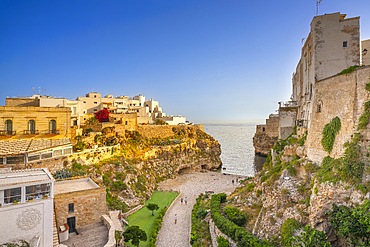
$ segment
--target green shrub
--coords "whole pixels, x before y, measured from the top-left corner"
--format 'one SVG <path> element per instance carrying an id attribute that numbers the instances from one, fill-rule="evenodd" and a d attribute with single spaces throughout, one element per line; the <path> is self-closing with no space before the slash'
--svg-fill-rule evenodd
<path id="1" fill-rule="evenodd" d="M 304 229 L 301 233 L 302 234 L 293 238 L 293 246 L 318 247 L 331 247 L 331 245 L 326 236 L 324 233 L 313 228 L 308 225 L 306 225 Z"/>
<path id="2" fill-rule="evenodd" d="M 247 215 L 239 210 L 238 208 L 231 206 L 225 206 L 224 211 L 225 214 L 227 218 L 237 225 L 239 226 L 243 226 L 247 223 L 248 219 L 248 215 Z"/>
<path id="3" fill-rule="evenodd" d="M 211 207 L 211 214 L 212 218 L 216 225 L 221 231 L 232 239 L 237 242 L 237 247 L 254 246 L 271 246 L 271 244 L 266 241 L 262 241 L 256 237 L 252 234 L 246 231 L 244 228 L 237 225 L 226 218 L 222 215 L 220 209 L 223 196 L 222 194 L 216 194 L 212 195 L 210 207 Z"/>
<path id="4" fill-rule="evenodd" d="M 352 73 L 353 72 L 358 68 L 361 66 L 355 65 L 352 66 L 349 67 L 349 68 L 342 70 L 339 74 L 339 75 L 343 75 Z"/>
<path id="5" fill-rule="evenodd" d="M 321 142 L 323 149 L 329 153 L 332 151 L 336 136 L 340 130 L 341 126 L 341 121 L 339 117 L 336 117 L 332 119 L 331 122 L 325 125 L 323 130 L 322 133 L 322 138 Z"/>
<path id="6" fill-rule="evenodd" d="M 217 240 L 218 247 L 229 247 L 230 245 L 227 239 L 226 240 L 223 236 L 219 236 L 218 235 Z"/>
<path id="7" fill-rule="evenodd" d="M 294 219 L 290 218 L 289 218 L 285 220 L 281 226 L 280 230 L 281 242 L 282 246 L 285 247 L 291 247 L 294 239 L 293 238 L 294 233 L 302 227 L 301 223 L 300 223 Z"/>
<path id="8" fill-rule="evenodd" d="M 350 208 L 345 206 L 341 206 L 333 205 L 333 209 L 326 214 L 329 216 L 329 221 L 335 232 L 339 236 L 343 238 L 347 241 L 348 245 L 359 246 L 370 246 L 370 201 L 366 200 L 363 204 L 359 206 L 354 208 Z"/>
<path id="9" fill-rule="evenodd" d="M 166 207 L 164 207 L 160 212 L 156 219 L 154 223 L 153 229 L 149 237 L 149 240 L 148 247 L 155 247 L 156 245 L 156 240 L 159 232 L 162 226 L 163 218 L 168 208 Z"/>

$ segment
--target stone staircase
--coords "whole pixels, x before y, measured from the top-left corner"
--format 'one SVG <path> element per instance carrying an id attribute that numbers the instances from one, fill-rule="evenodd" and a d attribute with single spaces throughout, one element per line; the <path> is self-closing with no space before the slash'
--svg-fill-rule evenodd
<path id="1" fill-rule="evenodd" d="M 55 211 L 54 209 L 53 216 L 53 247 L 58 247 L 59 245 L 59 240 L 57 227 L 56 220 Z"/>

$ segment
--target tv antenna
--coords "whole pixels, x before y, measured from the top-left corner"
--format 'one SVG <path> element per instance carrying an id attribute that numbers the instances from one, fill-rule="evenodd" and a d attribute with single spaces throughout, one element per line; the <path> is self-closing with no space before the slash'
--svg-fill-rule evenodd
<path id="1" fill-rule="evenodd" d="M 318 14 L 319 6 L 323 0 L 316 0 L 316 17 Z"/>

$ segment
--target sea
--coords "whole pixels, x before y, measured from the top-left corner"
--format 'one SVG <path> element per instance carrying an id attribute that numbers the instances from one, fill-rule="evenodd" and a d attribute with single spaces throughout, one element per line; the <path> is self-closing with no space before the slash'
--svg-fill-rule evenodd
<path id="1" fill-rule="evenodd" d="M 225 174 L 230 174 L 251 177 L 255 175 L 256 171 L 260 170 L 265 161 L 265 157 L 254 154 L 253 139 L 256 128 L 256 123 L 209 123 L 204 125 L 205 131 L 216 139 L 220 143 L 222 152 L 221 155 L 222 165 L 221 172 Z"/>

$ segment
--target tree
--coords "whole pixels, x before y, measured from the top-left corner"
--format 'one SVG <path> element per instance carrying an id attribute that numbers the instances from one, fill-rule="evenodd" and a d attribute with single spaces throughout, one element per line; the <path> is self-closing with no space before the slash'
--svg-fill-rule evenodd
<path id="1" fill-rule="evenodd" d="M 146 206 L 148 210 L 152 211 L 152 215 L 154 216 L 154 210 L 158 210 L 159 208 L 159 206 L 158 205 L 153 203 L 150 203 Z"/>
<path id="2" fill-rule="evenodd" d="M 131 239 L 131 243 L 135 246 L 139 246 L 140 241 L 145 241 L 147 240 L 147 236 L 145 231 L 139 228 L 139 226 L 129 226 L 125 231 L 123 234 L 125 243 L 126 242 L 129 242 Z"/>

